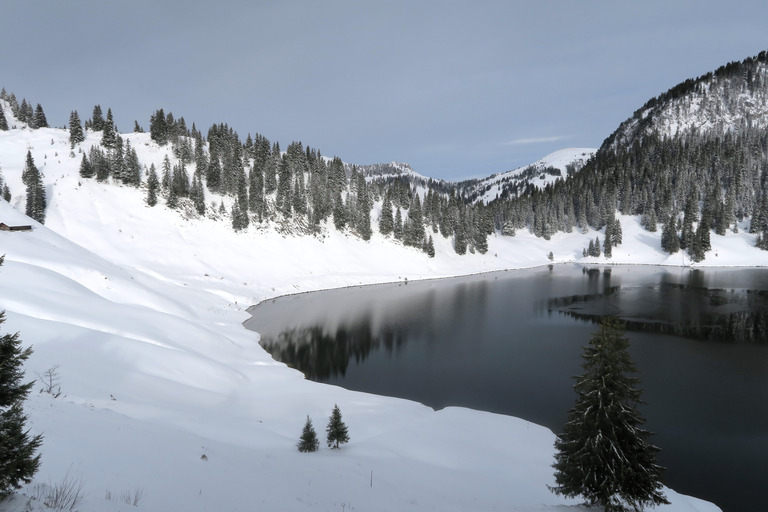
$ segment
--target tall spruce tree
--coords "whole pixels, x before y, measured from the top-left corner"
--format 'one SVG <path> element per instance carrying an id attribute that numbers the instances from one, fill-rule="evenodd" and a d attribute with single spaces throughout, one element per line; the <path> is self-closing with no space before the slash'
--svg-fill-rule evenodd
<path id="1" fill-rule="evenodd" d="M 327 440 L 327 446 L 336 449 L 340 448 L 340 444 L 346 444 L 349 440 L 348 429 L 342 419 L 342 416 L 338 405 L 335 405 L 326 428 Z"/>
<path id="2" fill-rule="evenodd" d="M 34 116 L 35 121 L 34 122 L 36 128 L 45 128 L 49 127 L 49 125 L 41 104 L 37 103 Z"/>
<path id="3" fill-rule="evenodd" d="M 392 210 L 392 206 L 389 194 L 385 194 L 379 224 L 379 230 L 382 235 L 388 235 L 392 233 L 394 229 L 394 220 Z"/>
<path id="4" fill-rule="evenodd" d="M 151 163 L 147 179 L 147 196 L 146 201 L 149 207 L 154 207 L 157 203 L 157 195 L 159 187 L 159 182 L 154 163 Z"/>
<path id="5" fill-rule="evenodd" d="M 28 151 L 26 159 L 25 167 L 22 174 L 23 181 L 26 186 L 26 207 L 25 211 L 26 215 L 41 223 L 45 222 L 45 212 L 47 205 L 45 190 L 42 179 L 42 175 L 35 165 L 30 151 Z"/>
<path id="6" fill-rule="evenodd" d="M 81 121 L 78 114 L 76 110 L 71 112 L 69 120 L 69 131 L 71 148 L 74 148 L 76 144 L 82 143 L 85 139 L 84 131 L 81 125 Z"/>
<path id="7" fill-rule="evenodd" d="M 637 508 L 668 503 L 662 492 L 661 476 L 664 469 L 655 461 L 659 449 L 648 442 L 651 433 L 641 428 L 644 422 L 638 410 L 641 392 L 638 388 L 639 379 L 631 375 L 638 372 L 628 353 L 629 340 L 625 337 L 623 327 L 616 319 L 605 319 L 584 350 L 582 366 L 585 372 L 576 381 L 574 388 L 577 394 L 576 404 L 570 412 L 563 432 L 555 440 L 555 486 L 550 488 L 555 494 L 571 497 L 583 497 L 589 505 L 601 505 L 606 512 L 624 510 L 625 505 Z"/>
<path id="8" fill-rule="evenodd" d="M 23 411 L 23 403 L 30 391 L 34 381 L 23 383 L 24 375 L 23 365 L 32 353 L 31 347 L 22 348 L 18 333 L 0 335 L 0 409 L 0 499 L 4 498 L 24 485 L 30 483 L 40 464 L 40 454 L 36 453 L 42 442 L 42 435 L 31 436 L 25 425 L 27 418 Z M 0 314 L 0 326 L 5 322 L 5 313 L 3 310 Z M 5 257 L 0 256 L 0 267 Z"/>
<path id="9" fill-rule="evenodd" d="M 2 108 L 0 108 L 0 131 L 7 131 L 9 128 L 6 117 L 5 116 Z"/>
<path id="10" fill-rule="evenodd" d="M 108 109 L 107 115 L 106 119 L 103 124 L 103 133 L 101 143 L 103 147 L 111 149 L 115 147 L 117 143 L 117 135 L 115 130 L 113 118 L 112 114 L 111 109 Z"/>
<path id="11" fill-rule="evenodd" d="M 92 112 L 92 115 L 90 124 L 93 131 L 100 131 L 104 129 L 104 125 L 105 123 L 100 105 L 95 105 Z"/>

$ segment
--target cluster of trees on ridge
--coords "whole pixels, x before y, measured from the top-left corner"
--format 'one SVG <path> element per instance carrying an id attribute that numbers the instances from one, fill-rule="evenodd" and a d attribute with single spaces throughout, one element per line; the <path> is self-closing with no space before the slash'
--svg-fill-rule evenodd
<path id="1" fill-rule="evenodd" d="M 110 109 L 105 119 L 98 104 L 84 124 L 86 130 L 102 131 L 101 145 L 82 151 L 81 176 L 133 186 L 147 185 L 147 203 L 154 206 L 162 196 L 169 207 L 195 209 L 199 215 L 229 213 L 234 230 L 244 230 L 252 223 L 277 225 L 280 230 L 319 235 L 329 219 L 335 228 L 367 240 L 372 236 L 371 212 L 376 208 L 380 233 L 434 255 L 433 234 L 451 239 L 456 253 L 487 252 L 489 234 L 514 235 L 519 228 L 549 240 L 553 233 L 607 229 L 602 244 L 598 239 L 587 255 L 611 254 L 610 248 L 621 243 L 621 226 L 615 214 L 638 215 L 647 231 L 661 230 L 661 247 L 669 253 L 686 250 L 694 261 L 702 261 L 710 247 L 711 231 L 721 236 L 749 218 L 749 231 L 757 234 L 757 246 L 768 250 L 768 128 L 743 110 L 745 97 L 764 105 L 768 103 L 768 59 L 763 51 L 759 56 L 728 65 L 695 80 L 690 80 L 651 100 L 604 142 L 598 153 L 579 170 L 569 168 L 568 179 L 560 178 L 542 188 L 518 183 L 503 183 L 503 193 L 486 204 L 477 199 L 483 192 L 475 182 L 449 183 L 405 174 L 392 176 L 376 166 L 361 168 L 344 164 L 338 157 L 327 159 L 317 150 L 293 141 L 285 150 L 262 135 L 248 136 L 245 141 L 227 124 L 213 124 L 205 135 L 194 126 L 159 109 L 150 116 L 150 138 L 160 145 L 170 147 L 177 164 L 166 158 L 161 169 L 142 168 L 135 151 L 115 129 Z M 705 95 L 706 118 L 714 127 L 668 134 L 662 123 L 672 115 L 688 115 L 693 94 Z M 47 125 L 42 107 L 32 110 L 25 98 L 21 103 L 3 89 L 0 98 L 8 102 L 16 118 L 33 128 Z M 73 150 L 86 139 L 77 111 L 71 112 L 69 130 Z M 206 204 L 206 193 L 229 197 L 230 209 Z M 722 119 L 735 117 L 738 121 L 724 129 Z M 0 116 L 0 129 L 7 128 L 7 120 Z M 133 131 L 144 132 L 137 121 Z"/>

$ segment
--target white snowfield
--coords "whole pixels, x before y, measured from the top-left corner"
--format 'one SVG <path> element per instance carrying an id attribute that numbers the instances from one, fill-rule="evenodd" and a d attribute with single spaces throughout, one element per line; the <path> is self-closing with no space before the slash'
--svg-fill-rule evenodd
<path id="1" fill-rule="evenodd" d="M 19 332 L 24 343 L 35 350 L 26 367 L 29 379 L 56 367 L 62 394 L 57 398 L 39 391 L 39 380 L 27 403 L 31 433 L 43 433 L 42 465 L 35 482 L 57 484 L 68 474 L 82 481 L 87 497 L 80 511 L 132 510 L 115 498 L 123 493 L 144 493 L 138 509 L 160 511 L 542 511 L 581 510 L 577 501 L 556 497 L 546 487 L 553 482 L 553 432 L 522 419 L 458 408 L 435 411 L 418 403 L 356 392 L 306 381 L 300 373 L 274 361 L 258 344 L 258 335 L 243 328 L 247 307 L 268 298 L 295 292 L 408 279 L 435 278 L 547 264 L 550 250 L 556 263 L 581 260 L 582 249 L 601 232 L 556 234 L 550 242 L 520 231 L 515 237 L 490 237 L 488 254 L 455 255 L 448 240 L 435 234 L 436 258 L 394 243 L 375 232 L 369 243 L 329 229 L 323 238 L 280 235 L 272 226 L 233 233 L 229 219 L 185 217 L 161 204 L 151 209 L 143 202 L 147 191 L 79 178 L 80 153 L 70 154 L 67 131 L 54 129 L 0 131 L 0 169 L 14 196 L 10 204 L 0 200 L 0 223 L 34 225 L 31 232 L 0 232 L 0 254 L 7 255 L 0 271 L 0 308 L 8 313 L 2 332 Z M 669 256 L 660 251 L 659 234 L 644 231 L 633 217 L 622 217 L 624 243 L 614 250 L 613 263 L 689 264 L 682 254 Z M 742 231 L 712 238 L 713 250 L 702 265 L 768 266 L 768 253 L 753 248 L 754 237 Z M 28 149 L 45 177 L 48 206 L 45 227 L 25 217 L 21 174 Z M 338 451 L 324 445 L 325 426 L 335 403 L 339 405 L 352 440 Z M 127 134 L 143 165 L 160 165 L 166 150 L 151 143 L 148 134 Z M 667 490 L 671 505 L 658 508 L 665 511 L 715 511 L 717 506 Z M 299 453 L 295 447 L 308 414 L 322 442 L 319 453 Z M 22 496 L 5 505 L 8 510 L 26 510 Z M 98 132 L 80 146 L 86 150 L 101 139 Z M 606 263 L 598 257 L 583 260 Z"/>

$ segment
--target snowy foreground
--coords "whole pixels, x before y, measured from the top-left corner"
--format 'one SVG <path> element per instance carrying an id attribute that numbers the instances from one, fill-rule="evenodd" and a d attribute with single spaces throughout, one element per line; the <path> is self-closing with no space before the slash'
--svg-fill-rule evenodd
<path id="1" fill-rule="evenodd" d="M 137 509 L 152 511 L 270 511 L 421 511 L 534 511 L 581 510 L 577 502 L 551 495 L 554 433 L 521 419 L 458 408 L 437 411 L 413 402 L 349 391 L 305 380 L 301 374 L 273 360 L 258 344 L 257 335 L 242 328 L 248 306 L 282 294 L 398 280 L 442 277 L 547 264 L 550 250 L 556 262 L 581 260 L 581 250 L 600 233 L 556 235 L 550 243 L 521 231 L 513 238 L 491 237 L 489 254 L 456 256 L 443 238 L 436 237 L 436 258 L 382 239 L 376 232 L 369 243 L 331 231 L 324 239 L 283 236 L 271 230 L 235 234 L 224 220 L 183 219 L 179 212 L 143 205 L 144 191 L 79 179 L 79 155 L 72 159 L 64 130 L 0 131 L 0 167 L 14 194 L 11 204 L 0 200 L 0 223 L 34 225 L 33 232 L 0 232 L 0 253 L 7 256 L 0 273 L 0 308 L 8 312 L 4 332 L 19 331 L 24 344 L 35 348 L 26 370 L 31 379 L 57 366 L 62 396 L 34 392 L 27 403 L 31 431 L 44 433 L 43 462 L 35 484 L 55 484 L 68 477 L 79 480 L 88 496 L 80 511 L 132 510 L 119 497 L 143 495 Z M 680 254 L 670 257 L 660 251 L 658 234 L 643 231 L 635 218 L 622 217 L 624 244 L 614 250 L 613 263 L 688 264 Z M 743 232 L 713 237 L 705 265 L 768 266 L 768 253 L 753 248 L 754 238 Z M 310 415 L 321 438 L 334 403 L 340 406 L 352 440 L 338 451 L 322 447 L 314 454 L 299 453 L 295 448 L 306 416 Z M 21 172 L 28 147 L 45 176 L 49 203 L 46 226 L 36 224 L 23 215 Z M 669 490 L 667 511 L 713 511 L 717 506 Z M 129 136 L 143 163 L 162 161 L 160 150 L 138 134 Z M 18 497 L 0 509 L 25 511 L 27 499 Z"/>

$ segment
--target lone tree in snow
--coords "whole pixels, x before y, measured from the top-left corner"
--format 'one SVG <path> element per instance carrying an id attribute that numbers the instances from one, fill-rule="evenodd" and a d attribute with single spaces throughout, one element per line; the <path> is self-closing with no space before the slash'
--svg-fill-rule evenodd
<path id="1" fill-rule="evenodd" d="M 339 407 L 335 405 L 326 428 L 327 438 L 327 445 L 331 448 L 338 449 L 340 445 L 349 442 L 349 437 L 347 427 L 343 421 Z"/>
<path id="2" fill-rule="evenodd" d="M 555 440 L 555 486 L 550 488 L 555 494 L 571 497 L 583 496 L 590 506 L 599 504 L 606 511 L 621 511 L 626 504 L 637 510 L 647 506 L 668 503 L 662 492 L 661 476 L 663 468 L 657 464 L 656 455 L 661 450 L 648 442 L 649 432 L 639 427 L 645 422 L 638 411 L 641 392 L 637 387 L 640 380 L 628 374 L 638 372 L 627 351 L 629 341 L 624 335 L 623 327 L 614 319 L 605 319 L 584 350 L 583 375 L 576 378 L 575 390 L 578 396 L 562 434 Z"/>
<path id="3" fill-rule="evenodd" d="M 300 452 L 313 452 L 318 450 L 319 446 L 319 441 L 309 416 L 308 415 L 297 447 Z"/>
<path id="4" fill-rule="evenodd" d="M 42 435 L 30 437 L 29 430 L 25 428 L 26 417 L 23 411 L 23 404 L 34 382 L 22 383 L 24 376 L 23 363 L 32 353 L 31 348 L 22 348 L 18 333 L 0 335 L 0 499 L 5 498 L 23 485 L 29 483 L 39 467 L 40 455 L 35 453 L 42 443 Z M 5 320 L 5 313 L 3 310 L 0 314 L 0 326 Z M 5 258 L 0 257 L 0 266 Z"/>

